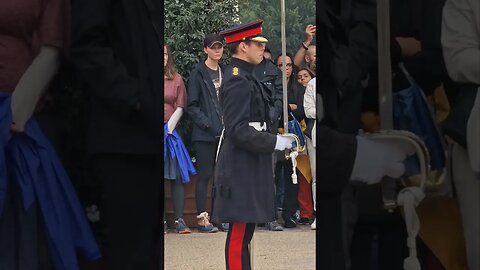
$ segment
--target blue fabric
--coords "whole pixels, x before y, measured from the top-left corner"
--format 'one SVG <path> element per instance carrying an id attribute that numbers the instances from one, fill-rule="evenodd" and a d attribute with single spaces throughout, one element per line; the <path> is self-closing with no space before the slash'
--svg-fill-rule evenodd
<path id="1" fill-rule="evenodd" d="M 7 172 L 5 152 L 6 147 L 10 133 L 10 127 L 12 122 L 10 104 L 10 95 L 4 92 L 0 92 L 0 153 L 0 216 L 2 215 L 5 203 L 6 194 L 7 190 Z"/>
<path id="2" fill-rule="evenodd" d="M 16 184 L 19 188 L 24 208 L 29 209 L 36 200 L 38 204 L 45 224 L 46 233 L 52 259 L 55 269 L 79 269 L 77 253 L 81 254 L 88 260 L 97 260 L 101 255 L 88 223 L 85 212 L 80 204 L 73 186 L 53 148 L 34 119 L 27 122 L 24 133 L 15 135 L 8 143 L 6 147 L 6 159 L 0 166 L 5 166 L 7 160 L 15 176 Z M 10 111 L 10 104 L 7 97 L 0 105 L 1 109 Z M 1 128 L 2 136 L 6 129 L 9 134 L 11 121 L 7 124 L 2 123 Z M 0 183 L 6 182 L 6 178 L 1 175 Z M 3 202 L 4 195 L 0 199 Z"/>
<path id="3" fill-rule="evenodd" d="M 181 138 L 175 129 L 172 134 L 168 134 L 168 127 L 166 122 L 164 125 L 164 160 L 169 159 L 169 162 L 178 162 L 177 164 L 181 175 L 182 183 L 186 184 L 190 182 L 190 177 L 196 174 L 196 171 L 194 167 L 189 154 Z"/>
<path id="4" fill-rule="evenodd" d="M 394 128 L 397 130 L 406 130 L 412 132 L 424 140 L 425 144 L 428 149 L 430 156 L 430 164 L 432 170 L 444 169 L 446 163 L 445 148 L 438 128 L 436 124 L 425 97 L 421 89 L 407 72 L 403 65 L 400 66 L 410 84 L 410 87 L 393 94 L 393 112 Z M 417 155 L 409 157 L 406 161 L 406 175 L 410 176 L 415 175 L 420 173 L 420 169 Z"/>
<path id="5" fill-rule="evenodd" d="M 306 141 L 303 133 L 301 129 L 300 123 L 298 121 L 291 112 L 290 114 L 293 119 L 289 121 L 288 122 L 288 132 L 294 134 L 298 136 L 300 142 L 300 146 L 303 147 L 305 147 L 305 141 Z"/>

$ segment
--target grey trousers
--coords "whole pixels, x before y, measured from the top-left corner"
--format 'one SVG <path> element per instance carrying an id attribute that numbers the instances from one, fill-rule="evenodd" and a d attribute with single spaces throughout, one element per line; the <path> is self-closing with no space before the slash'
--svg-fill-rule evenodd
<path id="1" fill-rule="evenodd" d="M 475 270 L 480 269 L 480 186 L 480 180 L 476 178 L 474 173 L 470 166 L 469 158 L 466 150 L 458 144 L 454 143 L 451 149 L 452 172 L 451 173 L 457 194 L 461 213 L 464 232 L 464 236 L 466 244 L 467 259 L 468 265 L 470 270 Z"/>

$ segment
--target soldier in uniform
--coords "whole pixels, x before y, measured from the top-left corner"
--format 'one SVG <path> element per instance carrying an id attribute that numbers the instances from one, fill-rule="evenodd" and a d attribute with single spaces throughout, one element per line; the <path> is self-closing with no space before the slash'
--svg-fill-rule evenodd
<path id="1" fill-rule="evenodd" d="M 271 101 L 271 97 L 259 81 L 255 78 L 253 73 L 254 67 L 262 61 L 267 39 L 258 35 L 262 33 L 261 25 L 263 21 L 258 21 L 253 23 L 243 24 L 223 31 L 219 33 L 224 37 L 232 56 L 230 64 L 225 71 L 225 77 L 220 92 L 220 99 L 225 127 L 220 145 L 214 177 L 215 177 L 213 194 L 214 200 L 213 221 L 219 223 L 230 223 L 225 249 L 226 269 L 231 270 L 240 270 L 251 269 L 248 246 L 253 236 L 256 223 L 265 223 L 275 220 L 274 195 L 274 185 L 272 165 L 272 154 L 275 149 L 284 150 L 292 147 L 292 141 L 288 138 L 273 134 L 268 130 L 271 129 L 269 112 Z"/>

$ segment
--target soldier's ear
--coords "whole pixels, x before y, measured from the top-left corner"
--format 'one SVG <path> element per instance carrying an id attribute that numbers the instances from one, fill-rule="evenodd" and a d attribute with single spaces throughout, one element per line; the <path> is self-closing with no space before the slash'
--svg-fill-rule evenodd
<path id="1" fill-rule="evenodd" d="M 240 42 L 239 47 L 239 48 L 242 52 L 246 52 L 247 50 L 247 44 L 244 42 Z"/>

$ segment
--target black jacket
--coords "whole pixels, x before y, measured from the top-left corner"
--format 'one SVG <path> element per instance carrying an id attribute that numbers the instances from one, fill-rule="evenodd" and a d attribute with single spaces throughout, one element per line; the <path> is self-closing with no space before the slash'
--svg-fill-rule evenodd
<path id="1" fill-rule="evenodd" d="M 155 1 L 150 1 L 151 5 L 147 5 L 146 1 L 110 0 L 101 1 L 93 0 L 72 0 L 72 42 L 71 55 L 78 77 L 86 86 L 90 93 L 91 106 L 89 138 L 89 152 L 96 153 L 161 154 L 163 133 L 162 90 L 162 47 L 160 43 L 159 20 L 153 20 L 160 10 Z"/>
<path id="2" fill-rule="evenodd" d="M 215 170 L 213 213 L 212 218 L 213 222 L 256 223 L 263 223 L 275 220 L 274 193 L 274 182 L 272 164 L 272 155 L 276 142 L 276 136 L 267 131 L 259 131 L 250 126 L 248 122 L 264 122 L 269 121 L 269 97 L 265 95 L 261 84 L 253 75 L 253 65 L 233 57 L 225 72 L 225 78 L 220 93 L 220 100 L 223 112 L 225 127 L 225 137 L 219 152 Z"/>
<path id="3" fill-rule="evenodd" d="M 254 67 L 254 74 L 257 79 L 265 86 L 268 92 L 272 99 L 273 103 L 271 104 L 270 113 L 272 129 L 276 133 L 279 123 L 279 118 L 283 112 L 283 98 L 282 75 L 281 70 L 270 60 L 264 58 L 262 62 Z"/>
<path id="4" fill-rule="evenodd" d="M 392 0 L 390 8 L 391 34 L 391 59 L 393 76 L 392 89 L 394 92 L 402 90 L 409 87 L 408 81 L 397 67 L 401 61 L 407 70 L 426 95 L 431 95 L 436 88 L 443 82 L 449 79 L 448 78 L 441 45 L 441 30 L 442 12 L 445 0 Z M 363 111 L 378 111 L 378 74 L 376 69 L 371 75 L 365 95 L 363 107 Z M 421 51 L 410 57 L 404 58 L 401 54 L 401 48 L 395 37 L 411 37 L 416 39 L 421 42 Z"/>
<path id="5" fill-rule="evenodd" d="M 317 229 L 318 239 L 317 246 L 318 252 L 317 265 L 319 269 L 345 270 L 345 262 L 342 229 L 342 202 L 341 195 L 349 180 L 354 162 L 356 150 L 356 140 L 354 135 L 360 126 L 360 117 L 363 94 L 361 82 L 376 64 L 376 0 L 320 0 L 317 5 L 317 53 L 320 60 L 317 66 L 317 90 L 323 97 L 325 113 L 323 120 L 317 127 L 317 171 L 323 172 L 317 178 L 319 195 L 317 199 Z"/>
<path id="6" fill-rule="evenodd" d="M 212 81 L 207 67 L 202 60 L 192 71 L 187 82 L 187 111 L 194 124 L 193 126 L 192 141 L 208 141 L 212 142 L 220 137 L 223 127 L 221 117 L 221 110 L 215 88 Z M 223 74 L 223 67 L 220 66 L 221 70 Z"/>
<path id="7" fill-rule="evenodd" d="M 365 79 L 370 71 L 377 65 L 376 58 L 376 0 L 344 0 L 340 1 L 328 0 L 318 1 L 317 12 L 317 53 L 320 60 L 317 67 L 317 90 L 323 97 L 325 109 L 325 115 L 322 122 L 335 130 L 348 133 L 356 133 L 360 127 L 360 117 L 362 105 L 363 91 L 361 81 Z"/>

